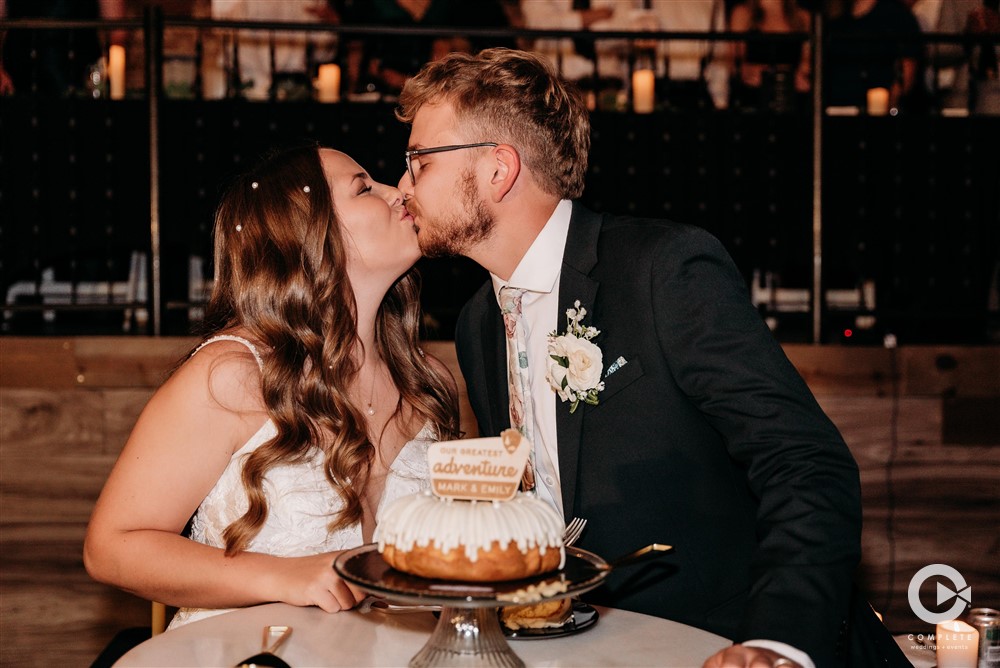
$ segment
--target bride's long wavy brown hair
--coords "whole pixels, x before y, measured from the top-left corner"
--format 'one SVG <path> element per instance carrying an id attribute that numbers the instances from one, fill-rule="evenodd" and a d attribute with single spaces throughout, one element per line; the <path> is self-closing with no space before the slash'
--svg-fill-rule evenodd
<path id="1" fill-rule="evenodd" d="M 244 550 L 263 525 L 269 512 L 263 486 L 267 472 L 277 466 L 305 461 L 316 447 L 323 449 L 325 476 L 343 502 L 343 510 L 329 522 L 331 532 L 361 521 L 361 494 L 376 452 L 369 438 L 363 413 L 350 400 L 348 390 L 359 371 L 356 305 L 346 269 L 345 246 L 330 189 L 316 145 L 285 150 L 266 159 L 255 170 L 235 180 L 221 200 L 215 219 L 215 287 L 206 311 L 205 330 L 213 333 L 241 326 L 260 347 L 263 363 L 260 386 L 268 414 L 278 433 L 248 456 L 243 465 L 242 481 L 250 503 L 245 514 L 227 527 L 223 535 L 228 556 Z M 396 281 L 384 298 L 376 318 L 376 351 L 386 363 L 400 394 L 395 416 L 401 416 L 404 405 L 433 426 L 440 440 L 458 437 L 458 406 L 452 385 L 425 360 L 418 346 L 420 315 L 418 274 L 413 268 Z"/>

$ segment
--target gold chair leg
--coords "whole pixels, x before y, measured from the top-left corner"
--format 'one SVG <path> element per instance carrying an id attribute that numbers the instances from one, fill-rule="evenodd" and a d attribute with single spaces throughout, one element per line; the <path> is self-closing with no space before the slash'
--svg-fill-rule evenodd
<path id="1" fill-rule="evenodd" d="M 164 632 L 166 626 L 166 608 L 165 604 L 153 601 L 151 604 L 151 612 L 152 616 L 151 621 L 151 627 L 152 637 Z"/>

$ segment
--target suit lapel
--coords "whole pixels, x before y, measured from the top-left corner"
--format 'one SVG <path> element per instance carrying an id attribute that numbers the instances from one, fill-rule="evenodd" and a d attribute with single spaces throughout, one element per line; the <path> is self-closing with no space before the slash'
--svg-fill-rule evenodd
<path id="1" fill-rule="evenodd" d="M 559 310 L 560 316 L 578 300 L 584 308 L 593 314 L 599 283 L 588 276 L 597 261 L 597 243 L 601 227 L 601 217 L 574 202 L 562 267 L 559 292 Z M 582 435 L 583 420 L 589 406 L 582 403 L 574 413 L 570 414 L 569 405 L 558 401 L 556 408 L 558 449 L 561 491 L 565 518 L 574 517 L 575 510 L 576 484 L 578 476 L 580 443 Z M 563 332 L 565 325 L 564 318 L 560 317 L 558 331 Z M 600 323 L 587 323 L 600 327 Z"/>

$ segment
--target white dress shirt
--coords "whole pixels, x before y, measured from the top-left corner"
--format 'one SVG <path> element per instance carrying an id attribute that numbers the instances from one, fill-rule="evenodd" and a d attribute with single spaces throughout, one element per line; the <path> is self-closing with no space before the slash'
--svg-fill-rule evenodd
<path id="1" fill-rule="evenodd" d="M 522 298 L 522 313 L 526 337 L 531 394 L 532 398 L 536 489 L 537 496 L 550 504 L 563 516 L 560 487 L 556 430 L 557 395 L 545 379 L 548 356 L 548 336 L 552 331 L 565 328 L 565 322 L 560 321 L 558 310 L 559 279 L 572 208 L 570 200 L 562 200 L 556 207 L 547 223 L 531 245 L 512 274 L 510 280 L 506 282 L 491 273 L 494 291 L 498 299 L 500 288 L 507 286 L 526 290 Z"/>

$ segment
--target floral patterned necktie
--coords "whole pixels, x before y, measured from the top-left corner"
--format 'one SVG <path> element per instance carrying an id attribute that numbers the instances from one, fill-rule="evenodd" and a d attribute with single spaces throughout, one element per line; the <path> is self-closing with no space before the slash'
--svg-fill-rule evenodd
<path id="1" fill-rule="evenodd" d="M 525 289 L 503 287 L 500 291 L 500 305 L 504 323 L 507 346 L 509 399 L 509 410 L 511 425 L 533 444 L 522 479 L 521 487 L 524 492 L 532 492 L 535 487 L 534 464 L 533 415 L 529 376 L 525 327 L 522 314 L 522 299 Z"/>

